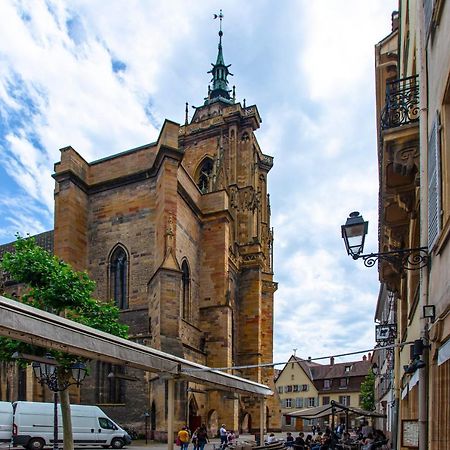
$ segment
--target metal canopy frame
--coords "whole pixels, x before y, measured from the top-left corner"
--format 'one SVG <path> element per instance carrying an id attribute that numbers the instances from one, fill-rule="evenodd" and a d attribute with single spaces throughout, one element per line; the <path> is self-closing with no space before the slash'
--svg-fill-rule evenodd
<path id="1" fill-rule="evenodd" d="M 58 350 L 81 357 L 135 368 L 150 372 L 169 375 L 168 396 L 168 449 L 173 450 L 174 384 L 176 379 L 186 380 L 231 392 L 236 392 L 260 398 L 260 434 L 264 433 L 265 413 L 265 397 L 273 395 L 272 391 L 268 386 L 210 368 L 134 342 L 112 335 L 4 297 L 0 296 L 0 336 L 8 337 L 41 347 Z"/>
<path id="2" fill-rule="evenodd" d="M 344 412 L 351 412 L 358 415 L 368 417 L 376 417 L 385 418 L 387 415 L 373 411 L 367 411 L 360 408 L 349 406 L 344 405 L 339 403 L 335 401 L 331 401 L 329 404 L 316 407 L 312 408 L 308 408 L 292 412 L 293 413 L 284 413 L 285 416 L 297 417 L 305 419 L 313 419 L 328 416 L 335 413 Z"/>

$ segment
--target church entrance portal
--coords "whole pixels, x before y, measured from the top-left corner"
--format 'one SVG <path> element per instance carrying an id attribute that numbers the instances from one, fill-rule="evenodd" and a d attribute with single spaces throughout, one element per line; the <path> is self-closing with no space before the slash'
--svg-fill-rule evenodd
<path id="1" fill-rule="evenodd" d="M 192 396 L 189 402 L 188 426 L 192 433 L 193 432 L 201 425 L 201 417 L 198 413 L 198 407 L 197 402 L 195 398 L 195 396 Z"/>

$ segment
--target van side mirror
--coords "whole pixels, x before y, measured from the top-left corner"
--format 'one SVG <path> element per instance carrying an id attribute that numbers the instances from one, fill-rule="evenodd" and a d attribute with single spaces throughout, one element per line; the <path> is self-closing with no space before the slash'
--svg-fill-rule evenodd
<path id="1" fill-rule="evenodd" d="M 114 429 L 112 430 L 118 430 L 118 427 L 117 426 L 113 424 L 112 428 Z"/>

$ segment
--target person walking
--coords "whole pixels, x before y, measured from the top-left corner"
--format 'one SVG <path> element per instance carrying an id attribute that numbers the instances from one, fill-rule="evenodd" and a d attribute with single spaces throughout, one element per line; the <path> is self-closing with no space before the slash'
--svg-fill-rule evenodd
<path id="1" fill-rule="evenodd" d="M 225 424 L 222 424 L 220 430 L 219 429 L 220 439 L 220 444 L 221 448 L 225 448 L 227 444 L 227 432 Z"/>
<path id="2" fill-rule="evenodd" d="M 189 443 L 190 439 L 190 435 L 187 426 L 184 426 L 178 433 L 178 440 L 181 450 L 187 450 L 188 448 Z"/>
<path id="3" fill-rule="evenodd" d="M 199 429 L 198 428 L 197 435 L 197 449 L 200 450 L 204 450 L 204 448 L 208 440 L 207 432 L 206 427 L 203 423 Z"/>
<path id="4" fill-rule="evenodd" d="M 193 434 L 192 433 L 191 441 L 193 445 L 193 450 L 198 450 L 198 432 L 200 428 L 196 428 Z"/>

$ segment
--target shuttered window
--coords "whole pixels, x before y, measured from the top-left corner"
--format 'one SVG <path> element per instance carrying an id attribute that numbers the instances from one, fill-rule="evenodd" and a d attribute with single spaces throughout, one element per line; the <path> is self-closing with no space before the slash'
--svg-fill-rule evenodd
<path id="1" fill-rule="evenodd" d="M 433 11 L 435 0 L 423 0 L 424 16 L 424 22 L 426 34 L 427 38 L 428 37 L 431 27 Z"/>
<path id="2" fill-rule="evenodd" d="M 437 114 L 433 123 L 428 143 L 428 248 L 431 251 L 437 240 L 441 229 L 441 194 L 440 171 L 440 144 L 439 121 L 439 117 Z"/>

